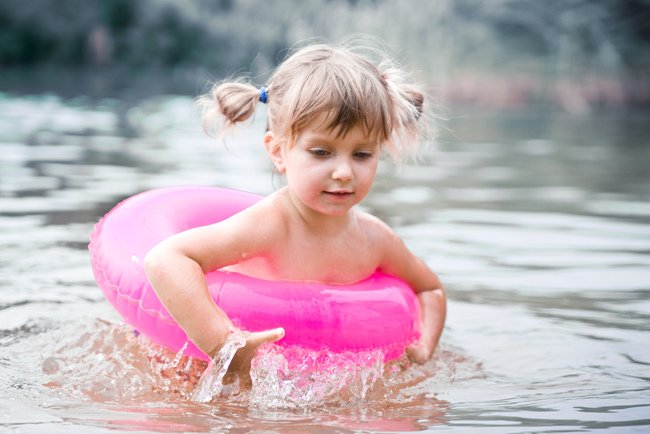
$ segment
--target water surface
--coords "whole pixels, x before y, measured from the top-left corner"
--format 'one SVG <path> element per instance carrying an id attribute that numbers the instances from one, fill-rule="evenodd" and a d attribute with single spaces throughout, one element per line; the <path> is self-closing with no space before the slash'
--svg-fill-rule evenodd
<path id="1" fill-rule="evenodd" d="M 439 146 L 423 148 L 419 164 L 407 164 L 399 170 L 384 163 L 374 189 L 362 206 L 391 224 L 413 250 L 438 272 L 448 289 L 450 318 L 435 359 L 423 366 L 401 364 L 383 369 L 318 377 L 315 383 L 297 392 L 282 390 L 274 348 L 268 349 L 256 362 L 261 378 L 253 392 L 202 405 L 191 401 L 192 388 L 205 365 L 176 357 L 136 336 L 124 325 L 93 282 L 86 245 L 93 224 L 121 199 L 149 188 L 186 184 L 230 187 L 268 195 L 280 184 L 263 152 L 264 114 L 227 138 L 227 147 L 204 135 L 191 98 L 172 96 L 120 99 L 1 94 L 0 103 L 0 427 L 8 432 L 258 432 L 387 432 L 451 430 L 465 432 L 645 432 L 650 428 L 650 201 L 650 134 L 645 114 L 569 116 L 558 113 L 488 114 L 456 110 L 445 125 Z"/>

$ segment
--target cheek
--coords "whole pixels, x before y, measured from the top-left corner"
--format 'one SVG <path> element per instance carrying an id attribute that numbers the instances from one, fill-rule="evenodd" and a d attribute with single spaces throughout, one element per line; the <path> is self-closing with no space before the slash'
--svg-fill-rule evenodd
<path id="1" fill-rule="evenodd" d="M 372 183 L 376 175 L 378 163 L 373 161 L 372 163 L 362 166 L 358 172 L 360 177 L 363 178 L 364 182 Z"/>
<path id="2" fill-rule="evenodd" d="M 312 190 L 318 186 L 324 176 L 324 171 L 317 165 L 312 164 L 308 161 L 298 159 L 294 159 L 287 163 L 286 178 L 288 183 L 292 185 L 295 190 L 306 191 Z"/>
<path id="3" fill-rule="evenodd" d="M 305 181 L 314 180 L 314 181 L 328 174 L 330 170 L 327 165 L 320 161 L 308 156 L 306 157 L 301 156 L 293 159 L 292 169 L 294 176 L 301 178 Z"/>

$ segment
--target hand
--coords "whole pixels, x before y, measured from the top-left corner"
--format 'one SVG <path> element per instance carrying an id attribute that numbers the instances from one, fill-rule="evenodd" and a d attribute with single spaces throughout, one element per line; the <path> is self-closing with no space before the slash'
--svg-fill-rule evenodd
<path id="1" fill-rule="evenodd" d="M 406 349 L 406 354 L 411 361 L 419 364 L 423 364 L 431 358 L 439 340 L 444 325 L 446 314 L 446 298 L 444 289 L 439 288 L 428 291 L 423 291 L 417 294 L 421 309 L 421 320 L 420 329 L 422 333 L 419 340 L 410 345 Z"/>
<path id="2" fill-rule="evenodd" d="M 420 341 L 410 344 L 406 349 L 406 354 L 410 361 L 420 364 L 423 364 L 431 358 L 433 351 Z"/>
<path id="3" fill-rule="evenodd" d="M 252 386 L 252 380 L 250 374 L 251 364 L 252 360 L 255 355 L 257 350 L 262 344 L 275 342 L 283 338 L 285 333 L 283 327 L 260 332 L 244 332 L 246 341 L 245 346 L 237 350 L 223 379 L 223 385 L 231 384 L 238 380 L 240 390 L 250 389 Z"/>

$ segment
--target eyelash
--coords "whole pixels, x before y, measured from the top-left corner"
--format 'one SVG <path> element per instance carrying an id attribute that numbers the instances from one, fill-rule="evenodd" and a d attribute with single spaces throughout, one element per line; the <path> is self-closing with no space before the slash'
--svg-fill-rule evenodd
<path id="1" fill-rule="evenodd" d="M 362 151 L 358 151 L 360 152 L 355 152 L 353 155 L 354 158 L 358 160 L 365 160 L 369 159 L 374 155 L 370 152 Z"/>
<path id="2" fill-rule="evenodd" d="M 311 149 L 309 152 L 314 156 L 318 158 L 324 158 L 330 155 L 330 152 L 325 149 L 319 148 L 315 148 L 317 149 Z"/>
<path id="3" fill-rule="evenodd" d="M 316 148 L 318 149 L 313 149 L 309 151 L 314 157 L 321 159 L 328 158 L 331 154 L 331 152 L 325 149 Z M 374 155 L 370 152 L 363 151 L 353 152 L 353 158 L 360 161 L 369 159 Z"/>

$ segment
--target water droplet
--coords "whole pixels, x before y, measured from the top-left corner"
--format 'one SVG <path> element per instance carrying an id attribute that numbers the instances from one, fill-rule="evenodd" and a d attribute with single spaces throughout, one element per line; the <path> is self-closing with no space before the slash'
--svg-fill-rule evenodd
<path id="1" fill-rule="evenodd" d="M 192 398 L 196 402 L 209 402 L 214 396 L 218 396 L 222 391 L 224 387 L 222 381 L 235 354 L 238 349 L 244 347 L 246 341 L 243 333 L 239 331 L 234 331 L 228 338 L 223 346 L 210 362 L 207 368 L 201 377 L 197 385 Z"/>

